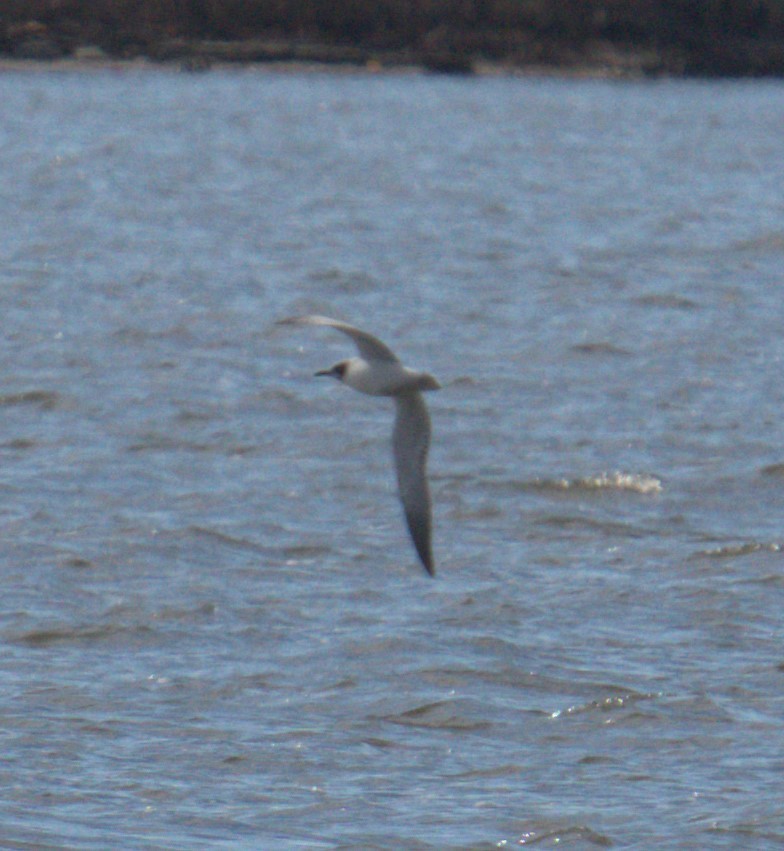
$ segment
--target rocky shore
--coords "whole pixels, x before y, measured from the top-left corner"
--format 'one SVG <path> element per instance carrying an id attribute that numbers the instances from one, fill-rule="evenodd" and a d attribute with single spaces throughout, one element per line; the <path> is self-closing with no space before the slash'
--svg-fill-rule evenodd
<path id="1" fill-rule="evenodd" d="M 160 0 L 5 0 L 0 9 L 0 60 L 93 62 L 144 59 L 195 71 L 226 63 L 309 64 L 377 69 L 404 67 L 451 73 L 540 71 L 615 76 L 784 76 L 784 4 L 778 0 L 668 0 L 604 0 L 413 0 L 377 0 L 373 3 L 337 0 Z"/>

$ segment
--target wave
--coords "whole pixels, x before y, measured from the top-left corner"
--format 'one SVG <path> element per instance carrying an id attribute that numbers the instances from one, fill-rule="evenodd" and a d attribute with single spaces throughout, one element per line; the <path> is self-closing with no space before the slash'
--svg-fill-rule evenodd
<path id="1" fill-rule="evenodd" d="M 579 354 L 616 356 L 627 357 L 633 354 L 628 350 L 608 342 L 600 341 L 598 342 L 587 342 L 574 345 L 570 347 L 572 351 Z"/>
<path id="2" fill-rule="evenodd" d="M 752 541 L 739 544 L 726 545 L 708 549 L 700 550 L 693 554 L 692 558 L 732 558 L 741 557 L 757 553 L 767 553 L 778 554 L 784 552 L 784 546 L 777 542 L 754 542 Z"/>
<path id="3" fill-rule="evenodd" d="M 387 722 L 405 726 L 438 729 L 471 731 L 484 729 L 490 726 L 490 721 L 480 717 L 470 717 L 473 713 L 465 701 L 444 700 L 429 703 L 398 713 L 391 714 L 381 717 Z M 464 704 L 466 711 L 458 704 Z"/>
<path id="4" fill-rule="evenodd" d="M 692 310 L 699 309 L 700 305 L 696 302 L 689 298 L 675 293 L 650 293 L 633 299 L 634 303 L 640 306 L 657 308 L 681 310 Z"/>
<path id="5" fill-rule="evenodd" d="M 192 535 L 207 540 L 238 549 L 266 555 L 271 551 L 271 548 L 260 544 L 250 539 L 243 537 L 230 534 L 220 530 L 196 524 L 188 526 L 186 532 Z"/>
<path id="6" fill-rule="evenodd" d="M 610 837 L 596 831 L 585 825 L 569 825 L 562 828 L 539 831 L 531 830 L 524 832 L 515 843 L 520 846 L 531 846 L 541 843 L 546 843 L 548 847 L 558 846 L 568 836 L 569 845 L 574 840 L 598 847 L 605 848 L 613 847 L 614 843 Z"/>
<path id="7" fill-rule="evenodd" d="M 621 694 L 608 696 L 604 698 L 592 700 L 583 704 L 572 705 L 562 710 L 557 710 L 551 713 L 550 717 L 554 719 L 574 716 L 586 713 L 598 712 L 605 713 L 623 710 L 642 701 L 656 700 L 662 696 L 661 692 L 642 693 L 633 691 L 628 691 Z"/>
<path id="8" fill-rule="evenodd" d="M 760 471 L 761 474 L 767 476 L 784 477 L 784 463 L 776 463 L 763 467 Z"/>
<path id="9" fill-rule="evenodd" d="M 34 441 L 27 438 L 15 438 L 0 444 L 0 448 L 8 449 L 16 451 L 23 451 L 35 448 L 38 444 Z"/>
<path id="10" fill-rule="evenodd" d="M 20 392 L 0 394 L 0 406 L 34 405 L 46 410 L 50 410 L 56 407 L 62 399 L 57 392 L 42 390 L 29 390 Z"/>
<path id="11" fill-rule="evenodd" d="M 611 473 L 601 473 L 596 475 L 571 479 L 564 478 L 556 479 L 544 479 L 538 478 L 528 483 L 526 489 L 548 491 L 575 492 L 598 491 L 604 490 L 613 491 L 629 491 L 645 495 L 657 494 L 662 492 L 663 488 L 661 480 L 657 477 L 649 474 L 633 474 L 618 471 Z"/>
<path id="12" fill-rule="evenodd" d="M 149 640 L 155 633 L 153 629 L 145 625 L 103 624 L 105 625 L 59 626 L 29 630 L 9 637 L 10 642 L 37 648 L 47 647 L 63 643 L 85 643 L 100 642 L 126 636 L 133 636 L 134 640 L 145 639 Z"/>

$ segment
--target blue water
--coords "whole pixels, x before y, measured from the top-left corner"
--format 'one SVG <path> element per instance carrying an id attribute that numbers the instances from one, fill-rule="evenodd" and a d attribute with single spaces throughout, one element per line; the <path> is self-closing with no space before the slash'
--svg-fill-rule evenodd
<path id="1" fill-rule="evenodd" d="M 0 486 L 2 787 L 0 845 L 10 848 L 247 848 L 772 848 L 784 843 L 783 409 L 784 89 L 780 83 L 649 82 L 222 71 L 193 76 L 132 66 L 81 72 L 3 72 L 0 76 Z M 337 316 L 377 333 L 408 363 L 436 374 L 444 389 L 428 396 L 434 432 L 430 463 L 438 576 L 432 581 L 418 565 L 397 505 L 390 453 L 391 407 L 311 375 L 354 352 L 348 339 L 326 329 L 274 327 L 274 320 L 303 311 Z"/>

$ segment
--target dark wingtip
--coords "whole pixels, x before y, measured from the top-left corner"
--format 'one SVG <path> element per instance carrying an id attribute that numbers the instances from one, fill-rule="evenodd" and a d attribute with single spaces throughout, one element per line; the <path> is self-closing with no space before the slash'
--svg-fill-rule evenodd
<path id="1" fill-rule="evenodd" d="M 424 524 L 419 524 L 417 515 L 413 512 L 405 511 L 406 519 L 414 547 L 421 563 L 426 571 L 431 577 L 435 577 L 436 571 L 432 550 L 430 534 L 430 522 L 428 516 Z"/>
<path id="2" fill-rule="evenodd" d="M 424 567 L 429 576 L 434 577 L 436 576 L 435 564 L 433 563 L 432 556 L 428 556 L 427 558 L 421 556 L 421 560 Z"/>

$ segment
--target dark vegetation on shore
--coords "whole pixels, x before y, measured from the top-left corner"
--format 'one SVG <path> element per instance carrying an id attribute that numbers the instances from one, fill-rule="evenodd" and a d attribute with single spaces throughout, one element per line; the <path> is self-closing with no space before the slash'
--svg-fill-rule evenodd
<path id="1" fill-rule="evenodd" d="M 89 58 L 174 60 L 194 69 L 208 66 L 213 62 L 260 62 L 291 61 L 341 63 L 372 66 L 416 65 L 434 70 L 469 72 L 485 65 L 517 69 L 539 68 L 624 75 L 658 75 L 755 76 L 784 74 L 784 0 L 423 0 L 0 0 L 0 56 L 23 59 Z"/>

